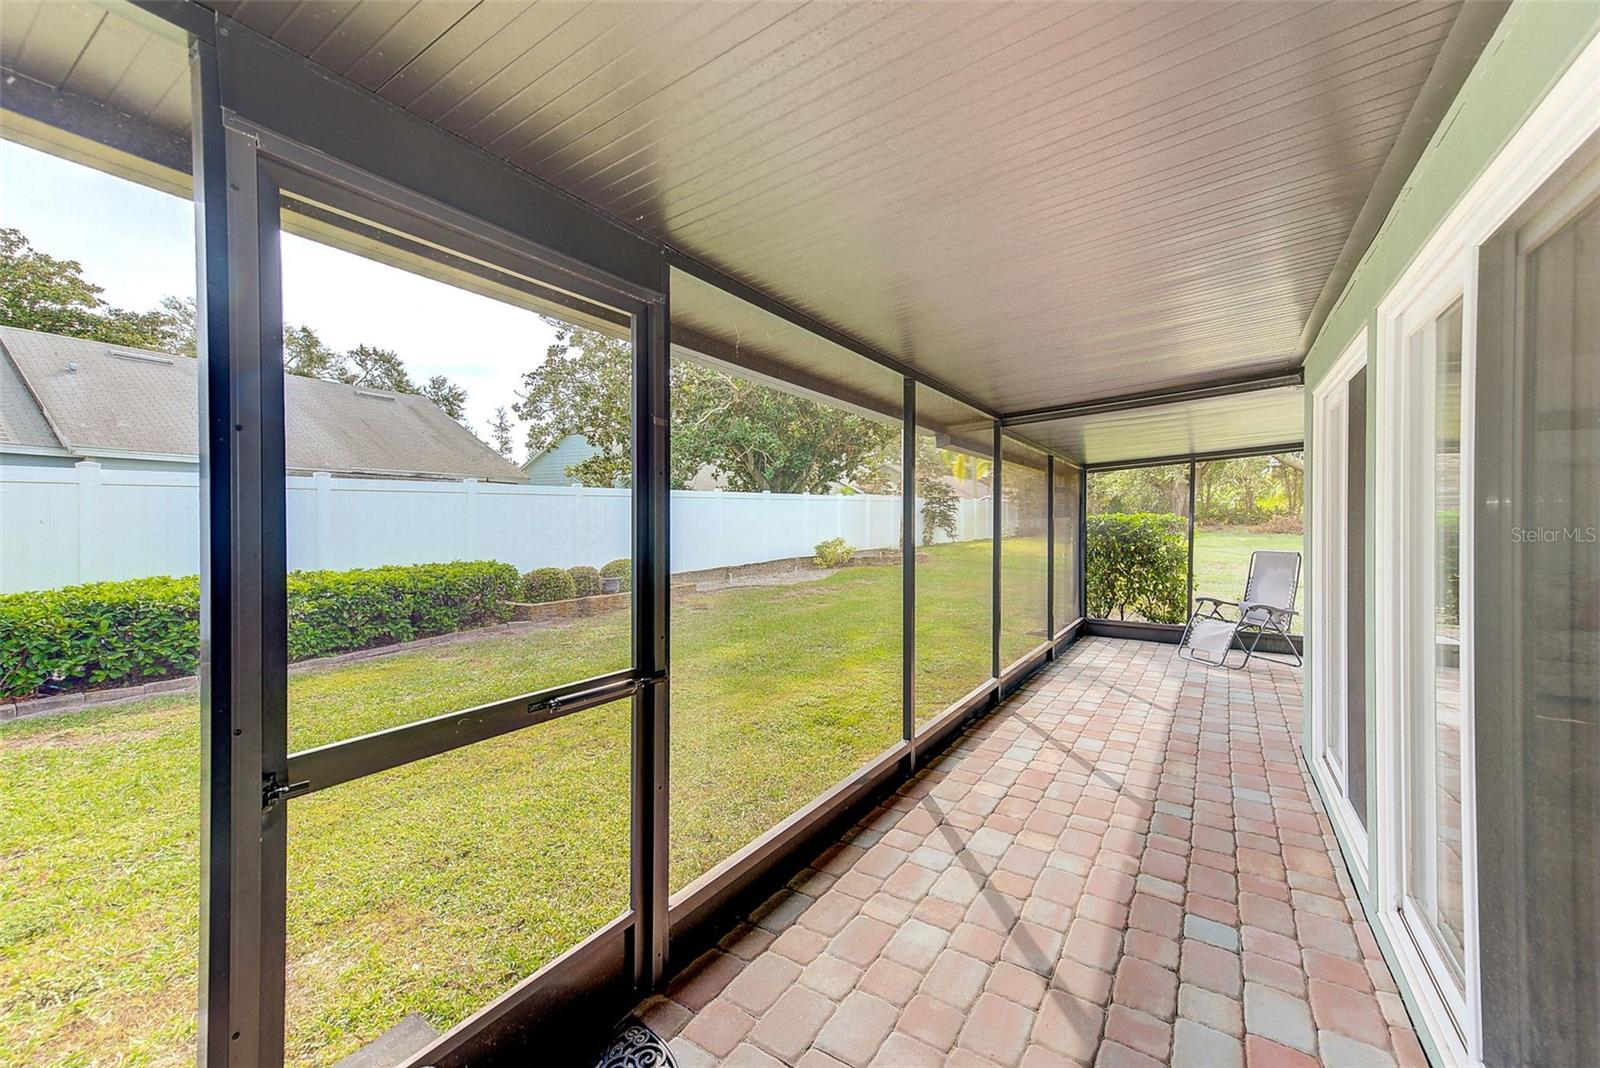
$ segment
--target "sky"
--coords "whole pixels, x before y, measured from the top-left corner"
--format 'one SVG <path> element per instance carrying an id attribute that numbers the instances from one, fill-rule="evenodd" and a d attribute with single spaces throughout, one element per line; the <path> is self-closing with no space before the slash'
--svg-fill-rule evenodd
<path id="1" fill-rule="evenodd" d="M 289 324 L 310 326 L 331 346 L 340 352 L 364 343 L 397 351 L 416 383 L 440 373 L 466 389 L 468 422 L 485 441 L 495 408 L 514 404 L 525 372 L 541 363 L 554 330 L 534 313 L 285 233 L 282 238 L 284 316 Z M 58 258 L 80 261 L 85 278 L 103 288 L 107 302 L 136 312 L 154 308 L 165 295 L 195 296 L 194 210 L 191 202 L 7 141 L 0 141 L 0 226 L 19 228 L 35 248 Z M 515 460 L 525 460 L 525 426 L 513 429 Z"/>

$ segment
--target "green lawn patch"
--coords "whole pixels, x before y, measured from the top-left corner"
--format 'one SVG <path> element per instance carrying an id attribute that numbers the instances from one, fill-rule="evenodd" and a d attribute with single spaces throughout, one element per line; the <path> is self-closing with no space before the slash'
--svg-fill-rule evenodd
<path id="1" fill-rule="evenodd" d="M 291 1065 L 327 1064 L 364 1044 L 413 1010 L 446 1028 L 628 907 L 629 708 L 626 702 L 576 715 L 290 802 L 288 1052 Z M 193 694 L 177 694 L 0 726 L 0 1064 L 175 1066 L 193 1062 L 198 903 L 198 708 Z M 900 738 L 900 568 L 852 566 L 815 582 L 675 595 L 673 605 L 672 884 L 681 888 Z M 535 631 L 505 633 L 297 673 L 290 679 L 290 744 L 294 751 L 617 668 L 627 661 L 629 615 L 617 611 Z M 934 546 L 919 571 L 918 717 L 932 715 L 989 676 L 989 544 Z M 1004 543 L 1003 590 L 1043 592 L 1043 543 L 1022 538 Z M 1028 647 L 1044 640 L 1021 626 Z"/>

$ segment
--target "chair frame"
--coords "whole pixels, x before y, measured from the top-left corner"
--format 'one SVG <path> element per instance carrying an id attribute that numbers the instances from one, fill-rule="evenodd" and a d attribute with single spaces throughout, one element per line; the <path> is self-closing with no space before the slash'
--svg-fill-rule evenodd
<path id="1" fill-rule="evenodd" d="M 1294 608 L 1303 562 L 1302 555 L 1296 552 L 1295 576 L 1287 609 L 1249 601 L 1251 579 L 1247 578 L 1245 593 L 1241 602 L 1209 596 L 1196 596 L 1194 609 L 1181 637 L 1177 655 L 1182 659 L 1232 670 L 1244 669 L 1254 656 L 1273 662 L 1303 666 L 1303 659 L 1288 632 L 1294 617 L 1301 614 Z M 1220 658 L 1214 660 L 1198 654 L 1189 644 L 1192 631 L 1196 623 L 1205 620 L 1216 620 L 1233 625 L 1232 641 Z M 1270 633 L 1282 639 L 1289 650 L 1292 661 L 1274 654 L 1257 651 L 1260 640 Z M 1251 556 L 1250 577 L 1255 576 L 1255 558 L 1260 552 L 1281 550 L 1255 550 Z M 1236 651 L 1243 651 L 1243 657 L 1236 665 L 1228 658 Z M 1225 609 L 1232 609 L 1237 618 L 1230 618 Z"/>

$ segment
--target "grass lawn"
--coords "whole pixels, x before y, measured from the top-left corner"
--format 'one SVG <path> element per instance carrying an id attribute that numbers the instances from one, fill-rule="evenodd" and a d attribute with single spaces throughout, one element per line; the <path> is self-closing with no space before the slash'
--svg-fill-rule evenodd
<path id="1" fill-rule="evenodd" d="M 288 1051 L 291 1065 L 329 1064 L 416 1010 L 445 1028 L 624 910 L 628 904 L 629 706 L 623 701 L 290 802 Z M 38 1065 L 175 1065 L 193 1062 L 198 883 L 198 731 L 196 698 L 184 693 L 0 727 L 0 1063 Z M 861 566 L 809 583 L 675 595 L 673 607 L 672 883 L 683 886 L 899 739 L 900 569 Z M 621 612 L 521 635 L 502 635 L 296 674 L 290 681 L 291 750 L 614 669 L 626 645 L 629 617 Z M 919 573 L 919 716 L 931 715 L 988 677 L 989 544 L 978 542 L 935 547 Z M 1043 544 L 1018 538 L 1004 543 L 1003 591 L 1042 590 Z"/>

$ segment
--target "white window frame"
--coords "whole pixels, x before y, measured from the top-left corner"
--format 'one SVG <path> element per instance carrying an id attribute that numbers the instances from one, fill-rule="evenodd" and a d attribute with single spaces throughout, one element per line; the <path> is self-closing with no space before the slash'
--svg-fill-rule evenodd
<path id="1" fill-rule="evenodd" d="M 1474 659 L 1472 565 L 1475 540 L 1473 459 L 1478 259 L 1479 248 L 1600 128 L 1600 37 L 1591 41 L 1450 212 L 1377 308 L 1377 482 L 1375 524 L 1377 691 L 1377 810 L 1370 825 L 1378 843 L 1374 876 L 1376 919 L 1394 950 L 1396 963 L 1420 1010 L 1422 1023 L 1445 1064 L 1481 1065 L 1482 1040 L 1473 719 Z M 1407 338 L 1416 326 L 1460 296 L 1463 302 L 1460 590 L 1463 868 L 1466 937 L 1464 998 L 1434 980 L 1428 953 L 1435 952 L 1428 939 L 1414 939 L 1403 917 L 1405 827 L 1399 775 L 1403 753 L 1407 625 L 1407 563 L 1400 550 L 1405 507 L 1407 436 L 1432 428 L 1405 424 L 1403 390 Z"/>
<path id="2" fill-rule="evenodd" d="M 1351 657 L 1365 657 L 1365 649 L 1348 649 L 1348 531 L 1342 517 L 1346 510 L 1349 481 L 1349 387 L 1354 376 L 1367 366 L 1368 334 L 1363 328 L 1312 392 L 1313 515 L 1311 529 L 1311 658 L 1312 769 L 1329 815 L 1345 845 L 1356 876 L 1364 888 L 1370 886 L 1368 834 L 1348 795 L 1349 710 L 1348 667 Z M 1334 754 L 1332 726 L 1337 718 L 1342 721 L 1345 740 L 1344 754 Z M 1336 440 L 1342 448 L 1328 448 Z"/>

